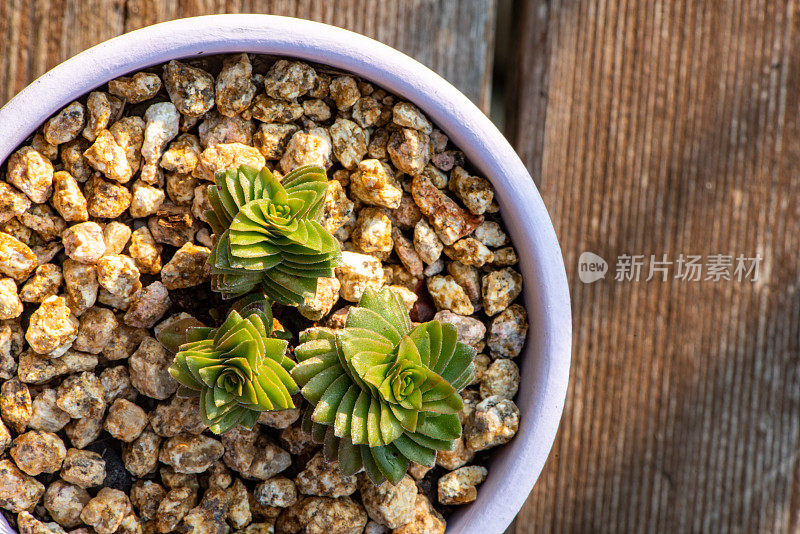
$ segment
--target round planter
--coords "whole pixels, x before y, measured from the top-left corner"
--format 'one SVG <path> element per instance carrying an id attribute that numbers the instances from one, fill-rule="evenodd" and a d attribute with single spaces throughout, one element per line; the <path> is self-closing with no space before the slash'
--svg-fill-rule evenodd
<path id="1" fill-rule="evenodd" d="M 524 299 L 530 323 L 527 343 L 520 359 L 522 377 L 517 401 L 522 419 L 517 437 L 493 453 L 488 479 L 480 487 L 478 499 L 448 518 L 448 533 L 501 534 L 520 509 L 538 477 L 550 451 L 562 413 L 568 381 L 571 343 L 571 318 L 568 288 L 560 247 L 546 209 L 530 175 L 515 152 L 489 119 L 458 90 L 426 67 L 398 51 L 366 37 L 336 27 L 294 18 L 250 14 L 246 15 L 212 15 L 162 23 L 109 40 L 70 59 L 41 76 L 0 110 L 0 125 L 5 133 L 0 138 L 0 163 L 42 123 L 68 103 L 115 77 L 177 58 L 235 52 L 246 52 L 294 57 L 350 71 L 416 104 L 466 155 L 473 165 L 494 184 L 505 224 L 517 250 L 524 279 Z M 0 530 L 12 531 L 3 520 Z"/>

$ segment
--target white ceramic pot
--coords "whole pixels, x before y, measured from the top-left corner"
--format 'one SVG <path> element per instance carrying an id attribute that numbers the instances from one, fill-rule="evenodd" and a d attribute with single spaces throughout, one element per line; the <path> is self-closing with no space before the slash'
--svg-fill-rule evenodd
<path id="1" fill-rule="evenodd" d="M 524 297 L 531 329 L 521 358 L 521 382 L 517 402 L 522 416 L 519 433 L 508 445 L 494 449 L 488 479 L 480 486 L 478 499 L 449 518 L 448 534 L 501 534 L 520 509 L 538 477 L 550 451 L 559 424 L 568 383 L 571 342 L 571 317 L 568 287 L 560 248 L 546 209 L 529 173 L 505 138 L 476 106 L 445 80 L 421 64 L 398 51 L 366 37 L 336 27 L 294 18 L 249 15 L 216 15 L 177 20 L 145 28 L 102 43 L 57 66 L 24 89 L 0 111 L 0 161 L 4 161 L 43 121 L 73 100 L 116 77 L 174 59 L 233 52 L 247 52 L 299 58 L 351 72 L 413 102 L 462 149 L 471 163 L 493 183 L 505 223 L 518 253 L 524 281 Z M 2 530 L 12 531 L 5 523 Z"/>

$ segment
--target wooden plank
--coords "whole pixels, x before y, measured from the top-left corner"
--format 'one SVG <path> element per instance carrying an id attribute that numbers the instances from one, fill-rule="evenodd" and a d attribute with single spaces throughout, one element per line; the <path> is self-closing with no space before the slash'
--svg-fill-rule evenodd
<path id="1" fill-rule="evenodd" d="M 155 0 L 128 0 L 125 4 L 125 31 L 130 31 L 144 26 L 177 18 L 215 13 L 253 12 L 291 16 L 323 22 L 362 33 L 397 48 L 422 62 L 443 76 L 460 89 L 486 112 L 490 102 L 496 0 L 470 0 L 455 2 L 448 0 L 406 0 L 402 2 L 386 2 L 378 0 L 340 0 L 333 2 L 321 2 L 312 0 L 182 0 L 175 2 L 163 2 Z"/>
<path id="2" fill-rule="evenodd" d="M 33 80 L 62 61 L 92 46 L 123 32 L 124 25 L 123 10 L 124 0 L 86 0 L 79 2 L 68 0 L 38 0 L 31 2 L 24 0 L 12 0 L 8 2 L 0 2 L 0 37 L 4 39 L 3 52 L 0 56 L 0 105 L 5 103 Z"/>
<path id="3" fill-rule="evenodd" d="M 9 52 L 0 56 L 0 106 L 34 79 L 53 66 L 87 48 L 116 35 L 152 24 L 177 18 L 217 13 L 255 12 L 299 17 L 328 23 L 360 32 L 397 48 L 421 61 L 453 83 L 485 111 L 489 110 L 493 51 L 495 0 L 468 0 L 457 2 L 446 0 L 407 0 L 403 2 L 383 2 L 379 0 L 341 0 L 326 2 L 306 0 L 181 0 L 168 2 L 157 0 L 11 0 L 0 3 L 0 31 Z"/>
<path id="4" fill-rule="evenodd" d="M 729 0 L 720 2 L 607 0 L 535 0 L 521 12 L 517 85 L 512 96 L 519 106 L 508 111 L 512 139 L 534 173 L 561 240 L 573 296 L 574 342 L 572 379 L 559 437 L 541 478 L 517 522 L 516 534 L 548 532 L 796 532 L 800 527 L 800 305 L 798 297 L 800 222 L 798 156 L 800 57 L 796 0 Z M 764 257 L 758 282 L 614 281 L 615 260 L 622 254 L 710 255 L 715 253 Z M 587 286 L 577 279 L 578 255 L 587 249 L 609 260 L 611 272 L 606 279 Z"/>

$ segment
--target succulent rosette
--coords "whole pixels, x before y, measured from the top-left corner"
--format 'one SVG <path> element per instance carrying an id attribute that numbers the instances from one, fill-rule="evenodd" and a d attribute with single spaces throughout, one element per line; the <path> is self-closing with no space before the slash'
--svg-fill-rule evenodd
<path id="1" fill-rule="evenodd" d="M 292 171 L 280 183 L 267 168 L 258 170 L 248 166 L 241 166 L 216 174 L 216 187 L 209 187 L 209 200 L 212 207 L 205 214 L 215 234 L 215 240 L 209 259 L 212 276 L 212 288 L 227 298 L 233 298 L 249 292 L 260 285 L 269 297 L 278 302 L 289 305 L 301 305 L 307 296 L 316 294 L 318 277 L 333 277 L 333 269 L 342 261 L 339 243 L 319 223 L 323 211 L 327 179 L 324 169 L 316 166 L 305 166 Z"/>
<path id="2" fill-rule="evenodd" d="M 337 459 L 344 474 L 353 474 L 364 468 L 374 483 L 379 484 L 386 480 L 396 485 L 405 474 L 411 461 L 428 466 L 434 465 L 437 450 L 452 450 L 455 441 L 462 434 L 458 414 L 463 405 L 459 393 L 473 378 L 475 349 L 458 341 L 453 325 L 432 321 L 414 327 L 400 298 L 390 288 L 379 291 L 366 290 L 357 308 L 350 309 L 345 329 L 310 328 L 301 334 L 301 344 L 294 350 L 298 363 L 291 372 L 312 408 L 307 411 L 304 425 L 317 442 L 323 442 L 328 459 Z"/>
<path id="3" fill-rule="evenodd" d="M 272 338 L 272 318 L 268 307 L 247 305 L 242 307 L 245 318 L 236 309 L 232 310 L 219 328 L 198 327 L 191 323 L 179 324 L 160 337 L 168 350 L 175 339 L 183 338 L 168 372 L 182 385 L 177 394 L 185 396 L 199 396 L 202 418 L 214 433 L 220 434 L 239 424 L 251 428 L 255 425 L 261 411 L 283 410 L 295 407 L 291 395 L 297 392 L 298 387 L 289 373 L 295 364 L 286 354 L 288 340 Z"/>

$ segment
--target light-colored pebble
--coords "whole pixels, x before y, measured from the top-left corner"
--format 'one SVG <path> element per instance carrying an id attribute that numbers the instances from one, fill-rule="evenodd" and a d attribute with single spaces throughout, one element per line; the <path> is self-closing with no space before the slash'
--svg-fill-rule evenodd
<path id="1" fill-rule="evenodd" d="M 64 297 L 52 296 L 45 299 L 38 308 L 31 316 L 28 329 L 25 336 L 32 349 L 40 354 L 55 357 L 63 355 L 72 345 L 77 336 L 79 324 L 78 319 L 73 315 Z"/>
<path id="2" fill-rule="evenodd" d="M 340 283 L 340 295 L 343 299 L 353 302 L 358 302 L 366 289 L 379 289 L 383 284 L 383 270 L 380 260 L 368 255 L 344 251 L 342 255 L 342 264 L 335 269 L 336 276 Z"/>

